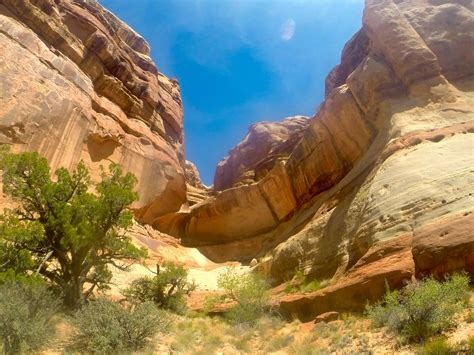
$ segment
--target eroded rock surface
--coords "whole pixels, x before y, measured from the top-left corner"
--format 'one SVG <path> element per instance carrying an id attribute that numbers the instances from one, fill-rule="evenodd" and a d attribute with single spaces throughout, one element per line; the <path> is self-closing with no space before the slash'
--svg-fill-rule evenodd
<path id="1" fill-rule="evenodd" d="M 203 184 L 200 178 L 199 172 L 196 166 L 190 161 L 186 160 L 185 171 L 187 191 L 187 201 L 189 206 L 191 206 L 201 202 L 207 199 L 212 193 L 212 188 L 208 187 Z"/>
<path id="2" fill-rule="evenodd" d="M 107 165 L 111 161 L 119 163 L 138 177 L 140 201 L 135 205 L 136 215 L 141 221 L 152 223 L 157 216 L 178 210 L 185 201 L 186 189 L 185 185 L 182 116 L 182 107 L 178 82 L 167 78 L 159 72 L 149 55 L 149 47 L 145 40 L 95 1 L 75 0 L 3 0 L 0 5 L 0 142 L 12 145 L 15 151 L 37 151 L 48 158 L 53 169 L 62 166 L 71 168 L 82 158 L 92 171 L 93 179 L 100 176 L 99 165 Z"/>
<path id="3" fill-rule="evenodd" d="M 345 45 L 340 64 L 330 72 L 326 81 L 326 99 L 312 118 L 294 117 L 278 123 L 254 124 L 245 139 L 218 165 L 213 193 L 203 186 L 194 167 L 184 161 L 181 100 L 178 83 L 161 75 L 149 57 L 149 48 L 145 41 L 96 2 L 80 0 L 2 0 L 0 7 L 0 142 L 12 145 L 15 151 L 36 150 L 48 158 L 53 167 L 72 167 L 82 158 L 98 178 L 100 164 L 116 161 L 138 176 L 141 200 L 135 205 L 137 219 L 180 239 L 184 245 L 193 246 L 214 261 L 251 261 L 277 285 L 292 277 L 297 269 L 303 269 L 308 279 L 329 279 L 331 285 L 317 292 L 281 296 L 274 301 L 282 314 L 308 320 L 326 312 L 358 309 L 382 295 L 387 281 L 391 287 L 400 287 L 408 279 L 432 273 L 438 276 L 463 268 L 474 275 L 474 198 L 474 50 L 474 5 L 468 0 L 366 0 L 362 29 Z M 159 244 L 148 238 L 149 231 L 134 235 L 135 240 L 157 250 Z"/>
<path id="4" fill-rule="evenodd" d="M 308 117 L 300 116 L 285 118 L 279 122 L 260 122 L 251 126 L 243 141 L 230 151 L 229 155 L 220 162 L 217 167 L 214 180 L 214 188 L 219 191 L 234 187 L 250 184 L 260 180 L 274 167 L 277 161 L 281 161 L 287 159 L 302 136 L 304 131 L 309 125 Z"/>
<path id="5" fill-rule="evenodd" d="M 473 72 L 474 18 L 472 3 L 468 1 L 382 0 L 366 0 L 363 27 L 345 47 L 341 62 L 328 76 L 326 99 L 285 161 L 274 160 L 274 168 L 254 180 L 256 163 L 230 164 L 231 155 L 217 170 L 224 187 L 234 186 L 191 208 L 189 212 L 169 215 L 157 220 L 156 226 L 181 238 L 185 244 L 199 247 L 204 254 L 217 261 L 259 259 L 258 268 L 278 284 L 292 277 L 298 268 L 303 268 L 308 278 L 331 279 L 331 286 L 310 294 L 284 296 L 276 301 L 282 313 L 306 320 L 324 312 L 359 309 L 383 294 L 386 280 L 391 287 L 400 287 L 407 279 L 432 273 L 439 276 L 462 268 L 474 275 L 474 235 L 473 192 L 474 175 L 474 81 Z M 235 155 L 249 145 L 248 138 L 232 151 Z M 247 180 L 244 171 L 250 171 L 251 179 Z M 240 178 L 246 185 L 235 184 Z"/>

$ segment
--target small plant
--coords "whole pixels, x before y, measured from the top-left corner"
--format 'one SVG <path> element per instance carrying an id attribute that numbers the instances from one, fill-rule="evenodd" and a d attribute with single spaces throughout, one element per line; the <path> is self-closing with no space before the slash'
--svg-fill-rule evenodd
<path id="1" fill-rule="evenodd" d="M 473 335 L 469 337 L 468 342 L 468 353 L 470 354 L 474 354 L 474 335 Z"/>
<path id="2" fill-rule="evenodd" d="M 30 353 L 38 350 L 45 346 L 55 333 L 55 328 L 53 320 L 59 304 L 57 298 L 42 284 L 5 283 L 0 286 L 0 352 L 7 354 Z"/>
<path id="3" fill-rule="evenodd" d="M 76 328 L 76 335 L 74 345 L 76 349 L 82 352 L 106 354 L 118 352 L 129 352 L 142 349 L 150 340 L 151 336 L 152 337 L 160 331 L 165 331 L 169 325 L 169 317 L 164 311 L 160 311 L 152 302 L 143 303 L 131 308 L 124 308 L 120 304 L 104 299 L 98 299 L 91 302 L 81 310 L 76 313 L 73 322 Z"/>
<path id="4" fill-rule="evenodd" d="M 163 270 L 153 277 L 144 277 L 133 281 L 130 287 L 124 290 L 123 294 L 130 303 L 137 304 L 147 302 L 153 302 L 159 307 L 182 313 L 185 309 L 186 304 L 185 300 L 185 296 L 195 289 L 195 285 L 187 281 L 188 273 L 184 267 L 170 263 L 164 263 Z"/>
<path id="5" fill-rule="evenodd" d="M 305 276 L 303 268 L 300 265 L 295 271 L 295 273 L 292 279 L 286 283 L 285 287 L 284 292 L 288 294 L 291 293 L 300 293 L 298 292 L 304 293 L 313 292 L 317 291 L 326 287 L 330 284 L 330 280 L 317 280 L 319 279 L 308 280 L 307 276 Z"/>
<path id="6" fill-rule="evenodd" d="M 468 313 L 466 318 L 466 322 L 469 323 L 474 323 L 474 311 L 472 308 Z"/>
<path id="7" fill-rule="evenodd" d="M 274 352 L 287 347 L 294 341 L 294 336 L 290 334 L 285 334 L 283 335 L 277 335 L 269 339 L 266 344 L 265 349 L 268 352 Z"/>
<path id="8" fill-rule="evenodd" d="M 229 268 L 218 277 L 218 286 L 224 290 L 224 294 L 220 296 L 208 298 L 206 303 L 208 308 L 211 308 L 217 304 L 230 302 L 234 304 L 230 310 L 226 314 L 227 318 L 232 322 L 239 323 L 255 324 L 258 319 L 263 315 L 269 303 L 269 286 L 265 279 L 258 274 L 251 273 L 243 274 L 239 274 L 235 269 Z"/>
<path id="9" fill-rule="evenodd" d="M 453 354 L 457 352 L 447 343 L 447 341 L 443 338 L 437 338 L 429 342 L 425 343 L 422 349 L 422 354 L 425 355 L 444 355 Z"/>
<path id="10" fill-rule="evenodd" d="M 392 291 L 388 289 L 382 301 L 367 307 L 367 313 L 376 326 L 387 326 L 389 330 L 401 335 L 409 341 L 423 341 L 429 337 L 452 326 L 454 315 L 465 308 L 468 302 L 468 294 L 469 278 L 463 274 L 457 274 L 447 278 L 443 283 L 431 278 L 414 282 L 399 291 Z"/>
<path id="11" fill-rule="evenodd" d="M 349 333 L 343 334 L 336 333 L 331 341 L 331 347 L 334 351 L 337 350 L 344 349 L 352 345 L 353 339 L 353 335 Z"/>
<path id="12" fill-rule="evenodd" d="M 314 344 L 315 338 L 311 335 L 305 336 L 296 341 L 289 346 L 288 353 L 292 354 L 305 355 L 328 355 L 332 353 L 326 348 L 320 347 Z"/>

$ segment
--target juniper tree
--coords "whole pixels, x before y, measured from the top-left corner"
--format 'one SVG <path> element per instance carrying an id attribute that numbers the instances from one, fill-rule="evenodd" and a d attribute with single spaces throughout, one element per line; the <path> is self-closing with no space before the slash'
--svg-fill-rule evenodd
<path id="1" fill-rule="evenodd" d="M 101 290 L 107 288 L 112 276 L 109 266 L 114 266 L 128 271 L 130 260 L 136 260 L 145 256 L 145 251 L 134 246 L 125 232 L 132 223 L 132 214 L 128 207 L 137 199 L 137 195 L 133 190 L 137 179 L 130 173 L 124 174 L 120 166 L 112 163 L 107 172 L 102 168 L 101 183 L 93 184 L 85 164 L 81 161 L 71 174 L 66 168 L 56 169 L 53 179 L 46 159 L 34 152 L 15 154 L 9 152 L 8 148 L 0 147 L 0 166 L 3 182 L 3 191 L 19 206 L 13 209 L 6 209 L 0 219 L 0 272 L 23 274 L 39 274 L 51 283 L 62 295 L 65 305 L 71 308 L 76 308 L 97 289 Z"/>

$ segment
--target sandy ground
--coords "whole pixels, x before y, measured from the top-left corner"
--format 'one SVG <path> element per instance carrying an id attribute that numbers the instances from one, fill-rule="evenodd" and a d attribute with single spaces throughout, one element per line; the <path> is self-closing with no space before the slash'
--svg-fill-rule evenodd
<path id="1" fill-rule="evenodd" d="M 239 263 L 231 262 L 222 264 L 218 264 L 213 262 L 200 253 L 198 249 L 192 248 L 186 248 L 180 245 L 175 239 L 154 230 L 147 226 L 135 225 L 132 231 L 133 240 L 137 246 L 145 247 L 149 254 L 145 264 L 133 264 L 129 272 L 121 271 L 117 269 L 113 270 L 113 278 L 110 292 L 112 296 L 119 296 L 121 290 L 131 283 L 135 279 L 146 276 L 154 276 L 157 264 L 161 265 L 165 262 L 172 262 L 184 266 L 188 271 L 188 280 L 196 284 L 196 291 L 200 292 L 215 291 L 219 289 L 217 283 L 218 276 L 229 267 L 233 267 L 239 272 L 245 273 L 250 270 L 248 266 L 243 266 Z"/>

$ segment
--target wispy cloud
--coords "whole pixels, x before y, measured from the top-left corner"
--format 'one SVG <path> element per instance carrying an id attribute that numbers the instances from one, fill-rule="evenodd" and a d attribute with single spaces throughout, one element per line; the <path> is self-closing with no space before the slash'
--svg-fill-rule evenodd
<path id="1" fill-rule="evenodd" d="M 285 21 L 281 27 L 281 39 L 284 41 L 290 41 L 293 37 L 295 33 L 296 27 L 296 23 L 293 18 L 292 20 L 291 18 Z"/>

